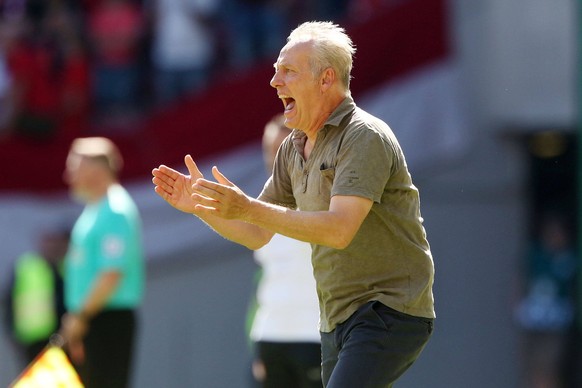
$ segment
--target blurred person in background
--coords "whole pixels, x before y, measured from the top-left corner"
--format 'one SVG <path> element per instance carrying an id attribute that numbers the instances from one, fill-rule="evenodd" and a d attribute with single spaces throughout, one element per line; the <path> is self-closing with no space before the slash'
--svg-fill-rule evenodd
<path id="1" fill-rule="evenodd" d="M 15 41 L 19 29 L 16 23 L 1 19 L 0 22 L 0 139 L 7 137 L 10 133 L 12 128 L 14 116 L 14 100 L 15 96 L 12 75 L 9 65 L 8 58 L 8 54 L 12 45 Z"/>
<path id="2" fill-rule="evenodd" d="M 48 141 L 67 134 L 70 140 L 77 133 L 84 123 L 89 103 L 89 66 L 82 43 L 81 30 L 73 13 L 64 3 L 58 2 L 39 3 L 26 13 L 13 15 L 9 18 L 10 22 L 18 25 L 19 33 L 11 43 L 6 53 L 8 68 L 11 74 L 12 92 L 12 110 L 11 133 L 28 140 L 39 141 Z"/>
<path id="3" fill-rule="evenodd" d="M 521 298 L 515 312 L 517 321 L 525 334 L 523 379 L 522 386 L 530 388 L 559 387 L 564 386 L 564 365 L 568 343 L 572 340 L 569 336 L 575 319 L 576 289 L 576 280 L 578 260 L 571 231 L 563 215 L 551 213 L 542 217 L 535 236 L 523 262 L 523 280 L 524 287 Z"/>
<path id="4" fill-rule="evenodd" d="M 387 8 L 393 5 L 393 2 L 385 0 L 342 0 L 344 11 L 345 13 L 344 18 L 354 23 L 362 23 L 368 21 L 378 14 L 382 12 Z"/>
<path id="5" fill-rule="evenodd" d="M 217 15 L 221 5 L 221 0 L 145 0 L 144 6 L 146 10 L 151 27 L 152 40 L 151 45 L 151 59 L 154 81 L 154 92 L 157 105 L 164 106 L 185 97 L 196 94 L 208 85 L 212 68 L 216 59 L 216 47 Z"/>
<path id="6" fill-rule="evenodd" d="M 60 107 L 59 128 L 61 137 L 69 141 L 82 135 L 82 130 L 87 126 L 91 107 L 91 84 L 90 65 L 83 29 L 80 25 L 80 17 L 78 12 L 74 12 L 63 4 L 52 7 L 48 10 L 45 21 L 46 29 L 58 43 L 60 56 L 63 62 L 62 74 L 60 78 Z"/>
<path id="7" fill-rule="evenodd" d="M 390 2 L 393 0 L 320 0 L 316 1 L 308 0 L 292 0 L 295 5 L 296 10 L 296 17 L 300 23 L 309 20 L 326 20 L 338 23 L 344 22 L 347 19 L 350 3 L 367 2 Z"/>
<path id="8" fill-rule="evenodd" d="M 307 243 L 277 234 L 275 234 L 269 243 L 254 252 L 254 256 L 261 269 L 256 296 L 256 309 L 250 332 L 250 337 L 255 347 L 255 359 L 252 366 L 253 375 L 258 386 L 268 388 L 317 388 L 322 386 L 321 377 L 321 360 L 320 339 L 318 329 L 319 311 L 316 287 L 311 264 L 311 246 Z M 278 115 L 267 123 L 264 130 L 262 143 L 264 160 L 267 173 L 271 173 L 278 148 L 284 139 L 290 134 L 291 130 L 284 126 L 284 116 Z"/>
<path id="9" fill-rule="evenodd" d="M 292 9 L 296 0 L 225 0 L 224 15 L 227 28 L 228 44 L 228 65 L 235 71 L 248 69 L 258 61 L 272 58 L 284 43 L 286 33 L 290 26 Z"/>
<path id="10" fill-rule="evenodd" d="M 35 141 L 44 141 L 52 139 L 57 133 L 59 109 L 59 85 L 62 66 L 58 50 L 58 42 L 54 41 L 52 36 L 46 33 L 42 22 L 46 12 L 46 4 L 42 5 L 36 3 L 26 8 L 27 12 L 12 16 L 12 22 L 19 24 L 21 31 L 16 41 L 12 44 L 8 53 L 8 64 L 12 77 L 14 101 L 13 107 L 14 113 L 13 127 L 11 131 L 15 136 Z"/>
<path id="11" fill-rule="evenodd" d="M 92 74 L 92 86 L 95 122 L 100 123 L 104 120 L 106 123 L 123 125 L 134 120 L 139 113 L 141 100 L 140 90 L 141 84 L 141 51 L 145 35 L 145 20 L 141 4 L 136 0 L 102 0 L 89 8 L 87 31 L 91 54 Z"/>
<path id="12" fill-rule="evenodd" d="M 47 345 L 51 335 L 56 333 L 60 329 L 61 319 L 65 312 L 63 288 L 62 264 L 69 245 L 70 227 L 49 226 L 42 230 L 38 239 L 37 251 L 26 252 L 15 261 L 5 301 L 7 326 L 10 330 L 10 337 L 22 363 L 22 368 L 29 364 Z"/>
<path id="13" fill-rule="evenodd" d="M 64 176 L 73 197 L 86 205 L 72 229 L 70 247 L 65 260 L 65 300 L 67 312 L 63 319 L 62 332 L 68 352 L 86 387 L 125 387 L 129 385 L 137 325 L 137 310 L 141 304 L 144 285 L 144 262 L 139 211 L 131 196 L 119 182 L 119 176 L 122 166 L 122 157 L 116 145 L 107 138 L 99 137 L 74 139 L 67 158 Z"/>

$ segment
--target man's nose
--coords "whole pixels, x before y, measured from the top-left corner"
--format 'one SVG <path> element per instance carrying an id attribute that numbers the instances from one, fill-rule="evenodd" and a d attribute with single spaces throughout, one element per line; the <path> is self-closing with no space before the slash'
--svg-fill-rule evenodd
<path id="1" fill-rule="evenodd" d="M 279 74 L 280 73 L 276 71 L 272 78 L 270 82 L 270 85 L 274 88 L 278 88 L 276 87 L 281 86 L 281 82 Z"/>

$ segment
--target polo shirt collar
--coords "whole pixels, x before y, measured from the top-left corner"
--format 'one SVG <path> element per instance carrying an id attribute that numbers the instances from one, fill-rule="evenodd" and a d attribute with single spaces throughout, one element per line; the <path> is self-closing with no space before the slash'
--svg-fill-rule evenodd
<path id="1" fill-rule="evenodd" d="M 356 106 L 355 102 L 351 96 L 347 96 L 340 104 L 332 113 L 328 118 L 324 124 L 323 128 L 321 130 L 321 134 L 326 134 L 329 127 L 339 127 L 343 119 L 349 114 L 355 110 Z M 292 137 L 294 145 L 296 149 L 303 149 L 306 139 L 305 133 L 299 130 L 294 130 L 294 133 Z"/>
<path id="2" fill-rule="evenodd" d="M 352 112 L 356 107 L 354 100 L 351 96 L 347 96 L 340 104 L 332 113 L 326 121 L 324 125 L 324 128 L 329 125 L 330 126 L 339 127 L 341 123 L 345 116 Z"/>

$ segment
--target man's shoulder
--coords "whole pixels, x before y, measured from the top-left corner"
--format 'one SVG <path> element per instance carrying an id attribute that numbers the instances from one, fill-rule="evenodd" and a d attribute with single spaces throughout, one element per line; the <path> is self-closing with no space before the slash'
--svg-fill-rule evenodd
<path id="1" fill-rule="evenodd" d="M 106 211 L 117 214 L 133 215 L 137 210 L 137 205 L 134 200 L 130 194 L 123 186 L 117 184 L 109 188 L 107 202 L 107 209 Z"/>

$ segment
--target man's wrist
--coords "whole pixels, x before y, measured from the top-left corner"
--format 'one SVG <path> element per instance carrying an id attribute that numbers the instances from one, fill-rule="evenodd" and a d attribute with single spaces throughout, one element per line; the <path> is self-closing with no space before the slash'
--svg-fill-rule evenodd
<path id="1" fill-rule="evenodd" d="M 90 321 L 92 317 L 90 314 L 83 310 L 82 310 L 78 312 L 77 311 L 76 315 L 78 319 L 82 321 L 87 323 L 90 322 Z"/>

